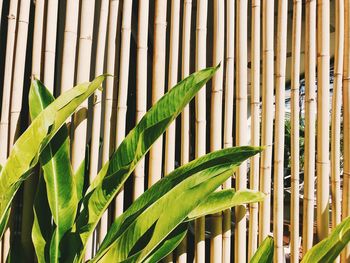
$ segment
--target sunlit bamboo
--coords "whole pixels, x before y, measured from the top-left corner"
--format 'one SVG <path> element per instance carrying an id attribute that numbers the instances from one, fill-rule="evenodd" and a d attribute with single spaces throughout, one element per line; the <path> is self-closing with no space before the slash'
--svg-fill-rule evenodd
<path id="1" fill-rule="evenodd" d="M 314 211 L 314 199 L 315 167 L 315 113 L 316 109 L 315 100 L 315 85 L 316 55 L 316 1 L 310 1 L 305 4 L 306 9 L 305 24 L 305 139 L 304 144 L 305 146 L 304 171 L 303 222 L 303 231 L 302 235 L 303 247 L 303 255 L 311 248 L 313 244 Z"/>
<path id="2" fill-rule="evenodd" d="M 195 67 L 196 71 L 197 71 L 206 67 L 206 56 L 207 26 L 208 0 L 198 0 L 197 3 L 196 34 L 196 44 Z M 206 153 L 206 90 L 204 86 L 198 93 L 195 99 L 196 115 L 195 124 L 195 157 L 198 158 Z M 205 262 L 205 218 L 203 217 L 195 220 L 195 252 L 194 261 L 197 263 Z"/>
<path id="3" fill-rule="evenodd" d="M 259 204 L 259 244 L 263 241 L 270 232 L 271 191 L 271 173 L 272 151 L 273 123 L 273 108 L 274 58 L 273 44 L 274 36 L 274 0 L 262 1 L 262 19 L 263 25 L 262 30 L 262 61 L 263 65 L 262 70 L 262 126 L 261 145 L 263 145 L 267 148 L 261 153 L 260 174 L 260 190 L 267 195 L 264 200 L 264 201 Z"/>
<path id="4" fill-rule="evenodd" d="M 237 11 L 239 15 L 237 17 L 237 31 L 236 76 L 236 114 L 235 118 L 236 122 L 236 145 L 238 146 L 247 145 L 247 132 L 248 128 L 247 121 L 247 92 L 248 86 L 247 75 L 248 71 L 247 64 L 248 59 L 247 42 L 247 37 L 248 23 L 247 19 L 248 13 L 248 0 L 237 1 Z M 235 210 L 235 249 L 234 254 L 235 262 L 246 262 L 246 209 L 242 207 L 237 207 Z M 236 188 L 238 191 L 247 187 L 247 163 L 244 161 L 236 171 Z M 230 262 L 229 257 L 224 262 Z M 232 44 L 226 43 L 232 46 Z M 233 108 L 228 110 L 233 110 Z"/>
<path id="5" fill-rule="evenodd" d="M 164 93 L 165 75 L 165 68 L 166 46 L 166 28 L 167 24 L 166 20 L 167 10 L 167 0 L 156 0 L 154 6 L 155 4 L 154 27 L 153 55 L 152 76 L 152 104 L 154 104 L 161 98 Z M 149 167 L 149 176 L 148 185 L 151 186 L 161 178 L 162 172 L 162 150 L 163 138 L 161 135 L 160 138 L 155 142 L 150 150 Z"/>
<path id="6" fill-rule="evenodd" d="M 317 234 L 318 240 L 321 240 L 328 236 L 329 228 L 329 175 L 330 171 L 329 162 L 329 89 L 330 56 L 329 52 L 330 38 L 329 15 L 330 17 L 329 6 L 329 0 L 319 0 L 317 3 L 317 156 L 317 221 Z"/>
<path id="7" fill-rule="evenodd" d="M 299 164 L 299 133 L 300 129 L 299 112 L 299 86 L 300 64 L 301 36 L 302 14 L 302 4 L 301 0 L 293 0 L 293 14 L 292 37 L 292 54 L 291 77 L 291 221 L 290 239 L 291 255 L 291 263 L 299 263 L 299 215 L 300 211 L 299 206 Z"/>
<path id="8" fill-rule="evenodd" d="M 250 104 L 251 112 L 251 145 L 255 146 L 260 144 L 260 25 L 261 5 L 260 0 L 252 0 L 252 6 L 251 49 L 251 106 Z M 249 205 L 249 228 L 248 251 L 248 260 L 251 259 L 257 249 L 258 229 L 258 203 L 254 203 Z M 259 155 L 256 155 L 251 158 L 250 175 L 250 189 L 259 190 Z"/>
<path id="9" fill-rule="evenodd" d="M 43 0 L 37 0 L 35 3 L 34 29 L 33 36 L 32 62 L 32 76 L 37 77 L 35 78 L 41 79 L 41 75 L 42 71 L 41 68 L 43 39 L 44 19 L 44 15 L 45 1 Z"/>
<path id="10" fill-rule="evenodd" d="M 223 80 L 223 72 L 224 66 L 223 64 L 212 78 L 211 103 L 211 111 L 210 134 L 210 150 L 214 151 L 222 148 L 222 102 Z M 222 62 L 224 58 L 225 28 L 224 22 L 225 22 L 224 4 L 225 4 L 223 0 L 213 0 L 213 22 L 214 20 L 213 29 L 213 65 L 217 65 Z M 219 213 L 212 215 L 211 230 L 211 237 L 210 250 L 211 262 L 222 262 L 222 213 Z"/>
<path id="11" fill-rule="evenodd" d="M 148 0 L 140 0 L 138 10 L 138 22 L 137 45 L 137 59 L 136 88 L 136 122 L 139 122 L 146 112 L 147 108 L 147 76 L 148 46 L 148 30 L 149 8 L 149 4 Z M 134 172 L 134 181 L 133 200 L 135 200 L 144 192 L 145 170 L 144 164 L 146 160 L 142 159 L 137 166 Z"/>
<path id="12" fill-rule="evenodd" d="M 286 62 L 287 36 L 288 0 L 282 0 L 278 2 L 278 16 L 277 31 L 276 60 L 275 87 L 275 118 L 274 147 L 274 199 L 273 203 L 274 207 L 273 211 L 274 215 L 273 217 L 274 249 L 274 262 L 284 262 L 283 233 L 283 225 L 284 189 L 283 185 L 284 181 L 284 145 L 285 105 L 285 84 Z"/>

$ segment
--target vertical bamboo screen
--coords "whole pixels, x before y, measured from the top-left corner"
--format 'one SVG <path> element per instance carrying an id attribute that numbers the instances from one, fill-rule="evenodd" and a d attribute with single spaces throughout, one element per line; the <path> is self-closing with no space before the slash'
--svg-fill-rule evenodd
<path id="1" fill-rule="evenodd" d="M 96 91 L 92 99 L 84 103 L 74 115 L 71 127 L 73 169 L 77 169 L 85 159 L 86 152 L 90 156 L 89 175 L 90 181 L 130 130 L 159 98 L 179 81 L 195 71 L 220 63 L 221 67 L 208 85 L 198 93 L 194 101 L 168 129 L 164 137 L 158 140 L 146 158 L 137 166 L 133 177 L 116 199 L 115 205 L 104 215 L 94 236 L 89 242 L 86 259 L 91 257 L 108 231 L 109 220 L 116 217 L 150 186 L 179 166 L 210 151 L 240 145 L 262 145 L 266 147 L 262 153 L 243 164 L 221 188 L 252 189 L 268 194 L 263 202 L 198 219 L 193 223 L 186 238 L 167 261 L 186 262 L 248 262 L 266 236 L 273 235 L 275 243 L 274 262 L 282 262 L 287 255 L 293 263 L 298 262 L 305 252 L 327 235 L 341 220 L 350 214 L 350 145 L 350 0 L 282 0 L 278 1 L 270 0 L 158 0 L 154 1 L 110 0 L 35 0 L 0 0 L 0 94 L 1 102 L 0 139 L 0 164 L 4 163 L 13 143 L 28 124 L 27 89 L 33 77 L 42 79 L 54 95 L 59 95 L 78 83 L 90 80 L 104 72 L 117 76 L 106 80 L 103 91 Z M 22 234 L 21 245 L 29 263 L 35 259 L 30 239 L 22 237 L 31 231 L 32 205 L 36 182 L 35 178 L 25 184 L 17 199 L 16 212 L 12 215 L 11 230 L 7 230 L 0 244 L 0 263 L 5 262 L 9 252 L 10 238 Z M 341 262 L 349 262 L 350 247 L 342 253 Z"/>

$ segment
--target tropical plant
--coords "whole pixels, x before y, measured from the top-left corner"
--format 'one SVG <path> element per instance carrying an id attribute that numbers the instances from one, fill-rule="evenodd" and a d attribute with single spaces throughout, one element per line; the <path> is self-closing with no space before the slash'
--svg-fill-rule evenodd
<path id="1" fill-rule="evenodd" d="M 127 136 L 100 171 L 88 188 L 84 190 L 85 166 L 84 161 L 77 171 L 73 171 L 70 162 L 70 142 L 66 120 L 102 83 L 106 76 L 97 77 L 94 81 L 77 86 L 55 99 L 39 80 L 34 80 L 30 89 L 29 100 L 32 123 L 18 139 L 0 173 L 0 238 L 4 233 L 9 216 L 11 203 L 22 182 L 28 178 L 39 161 L 44 175 L 40 177 L 34 205 L 34 223 L 32 231 L 32 238 L 38 262 L 83 262 L 87 242 L 107 208 L 137 165 L 157 139 L 190 101 L 204 84 L 215 74 L 217 68 L 209 68 L 193 74 L 179 83 L 154 105 L 139 123 Z M 256 191 L 242 190 L 236 192 L 232 189 L 219 191 L 214 191 L 232 175 L 234 169 L 245 160 L 263 149 L 255 147 L 235 147 L 210 153 L 175 170 L 150 188 L 131 205 L 123 214 L 114 221 L 91 262 L 157 262 L 171 252 L 179 244 L 186 234 L 189 221 L 239 205 L 263 200 L 264 194 Z"/>

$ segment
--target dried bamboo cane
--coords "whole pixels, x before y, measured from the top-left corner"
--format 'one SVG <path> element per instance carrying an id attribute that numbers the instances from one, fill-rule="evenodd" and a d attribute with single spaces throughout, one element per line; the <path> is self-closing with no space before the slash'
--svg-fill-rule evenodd
<path id="1" fill-rule="evenodd" d="M 334 80 L 332 102 L 332 115 L 331 119 L 332 121 L 331 128 L 332 126 L 331 143 L 331 182 L 332 210 L 332 229 L 341 222 L 341 198 L 340 175 L 340 144 L 341 122 L 341 112 L 342 88 L 343 66 L 344 44 L 344 0 L 340 0 L 335 2 L 335 20 L 336 24 L 335 29 L 335 41 L 334 74 Z"/>
<path id="2" fill-rule="evenodd" d="M 41 79 L 41 71 L 42 51 L 43 33 L 44 15 L 45 1 L 43 0 L 39 0 L 35 1 L 35 8 L 34 27 L 33 40 L 32 61 L 32 76 L 37 77 L 35 78 Z"/>
<path id="3" fill-rule="evenodd" d="M 62 93 L 73 87 L 74 82 L 75 70 L 76 53 L 77 39 L 78 21 L 79 13 L 79 0 L 71 0 L 67 1 L 66 14 L 65 20 L 64 39 L 62 59 L 61 76 L 61 93 Z"/>
<path id="4" fill-rule="evenodd" d="M 222 148 L 222 137 L 221 133 L 222 129 L 222 106 L 223 66 L 221 66 L 214 76 L 212 80 L 211 103 L 210 141 L 210 150 L 214 151 Z M 213 19 L 214 23 L 213 48 L 213 64 L 216 65 L 222 62 L 224 58 L 224 47 L 225 29 L 224 20 L 225 16 L 224 9 L 224 0 L 215 0 L 213 3 Z M 211 262 L 222 262 L 222 213 L 218 213 L 213 215 L 212 216 L 211 232 L 210 252 Z"/>
<path id="5" fill-rule="evenodd" d="M 169 58 L 169 69 L 168 86 L 168 90 L 172 88 L 178 81 L 178 71 L 179 65 L 178 61 L 179 55 L 179 42 L 180 6 L 180 0 L 172 0 L 171 3 L 170 33 Z M 165 167 L 164 172 L 166 176 L 175 169 L 175 151 L 176 123 L 174 120 L 170 125 L 166 132 L 165 141 Z M 173 262 L 173 255 L 171 252 L 164 260 L 164 262 Z"/>
<path id="6" fill-rule="evenodd" d="M 122 28 L 121 33 L 121 40 L 120 63 L 119 81 L 118 98 L 117 113 L 116 136 L 116 149 L 125 137 L 126 120 L 127 104 L 128 86 L 129 70 L 130 48 L 131 26 L 132 4 L 132 0 L 127 0 L 123 2 Z M 123 190 L 118 193 L 116 198 L 115 211 L 115 215 L 116 217 L 120 216 L 123 212 L 123 199 L 124 192 Z"/>
<path id="7" fill-rule="evenodd" d="M 305 105 L 305 141 L 304 180 L 304 193 L 303 216 L 303 232 L 302 236 L 303 244 L 303 253 L 305 253 L 312 247 L 313 243 L 314 208 L 314 194 L 315 172 L 315 92 L 315 80 L 316 58 L 316 1 L 308 1 L 305 5 L 306 9 L 305 28 Z"/>
<path id="8" fill-rule="evenodd" d="M 155 3 L 154 31 L 153 63 L 152 68 L 152 104 L 154 104 L 161 98 L 164 93 L 165 73 L 165 63 L 166 41 L 166 30 L 167 0 L 156 0 Z M 149 176 L 148 185 L 151 186 L 161 178 L 162 170 L 162 144 L 163 140 L 162 135 L 154 144 L 150 150 L 149 167 Z"/>
<path id="9" fill-rule="evenodd" d="M 206 52 L 207 30 L 207 12 L 208 4 L 207 0 L 198 0 L 197 3 L 196 34 L 196 46 L 195 67 L 197 71 L 206 67 Z M 195 128 L 196 132 L 195 141 L 195 157 L 198 158 L 206 153 L 206 89 L 203 87 L 198 93 L 195 99 L 195 106 L 196 110 L 195 117 L 196 115 Z M 203 217 L 195 220 L 195 250 L 194 263 L 200 263 L 205 262 L 205 218 Z"/>
<path id="10" fill-rule="evenodd" d="M 290 241 L 291 253 L 291 263 L 299 263 L 299 157 L 299 123 L 299 86 L 300 64 L 301 35 L 302 11 L 302 0 L 293 0 L 293 17 L 292 40 L 291 88 L 291 221 Z"/>
<path id="11" fill-rule="evenodd" d="M 226 13 L 227 18 L 226 45 L 226 61 L 225 104 L 224 127 L 224 148 L 232 147 L 233 143 L 233 108 L 234 86 L 234 45 L 235 11 L 234 0 L 228 0 Z M 230 262 L 231 252 L 231 211 L 232 210 L 228 209 L 223 212 L 223 262 Z M 228 189 L 232 187 L 232 178 L 230 178 L 224 183 L 223 188 Z"/>
<path id="12" fill-rule="evenodd" d="M 110 154 L 114 148 L 114 140 L 113 140 L 115 133 L 114 134 L 115 121 L 114 123 L 115 115 L 115 108 L 116 102 L 114 88 L 114 78 L 106 78 L 105 95 L 105 104 L 104 121 L 103 136 L 102 159 L 102 164 L 104 164 L 108 161 Z M 110 74 L 115 74 L 116 46 L 116 39 L 118 26 L 119 8 L 119 0 L 110 1 L 109 10 L 109 14 L 107 40 L 107 55 L 106 72 Z M 105 236 L 107 232 L 108 222 L 108 212 L 105 212 L 100 221 L 100 228 L 98 234 L 98 240 L 102 241 Z"/>
<path id="13" fill-rule="evenodd" d="M 329 162 L 329 74 L 330 66 L 329 43 L 330 45 L 329 18 L 330 14 L 329 9 L 329 0 L 320 0 L 317 4 L 317 12 L 318 16 L 317 21 L 317 79 L 318 86 L 317 91 L 317 236 L 319 241 L 328 236 L 329 228 L 329 175 L 330 171 Z"/>
<path id="14" fill-rule="evenodd" d="M 248 5 L 248 1 L 237 1 L 237 13 L 239 14 L 237 17 L 237 54 L 236 52 L 237 59 L 236 82 L 237 86 L 236 91 L 236 145 L 238 146 L 247 145 L 247 140 L 246 131 L 248 130 L 247 121 L 247 47 L 247 27 Z M 238 206 L 235 210 L 235 262 L 246 262 L 246 209 Z M 247 187 L 247 163 L 243 162 L 237 170 L 236 175 L 236 188 L 238 191 Z M 230 262 L 230 257 L 225 261 Z"/>
<path id="15" fill-rule="evenodd" d="M 149 4 L 148 0 L 140 0 L 138 10 L 138 22 L 137 45 L 137 65 L 136 88 L 136 121 L 139 122 L 146 112 L 147 108 L 147 61 L 148 55 L 147 51 L 148 45 L 148 30 L 149 8 Z M 133 200 L 136 200 L 144 191 L 145 172 L 144 167 L 145 160 L 143 158 L 137 166 L 134 172 L 134 181 Z"/>
<path id="16" fill-rule="evenodd" d="M 252 1 L 252 13 L 251 44 L 251 145 L 255 146 L 260 144 L 260 17 L 261 5 L 260 0 Z M 250 260 L 257 250 L 258 224 L 258 203 L 254 203 L 249 206 L 249 228 L 248 251 L 248 260 Z M 251 160 L 250 175 L 250 189 L 259 190 L 259 155 L 255 155 Z"/>
<path id="17" fill-rule="evenodd" d="M 283 210 L 284 202 L 283 204 L 284 190 L 283 184 L 284 178 L 284 150 L 285 144 L 284 140 L 285 110 L 285 84 L 286 62 L 287 36 L 288 0 L 282 0 L 278 2 L 278 12 L 277 35 L 276 65 L 275 82 L 275 89 L 276 93 L 275 100 L 276 105 L 275 108 L 275 134 L 274 142 L 275 140 L 274 151 L 274 203 L 273 229 L 274 237 L 274 262 L 284 262 L 283 239 Z"/>
<path id="18" fill-rule="evenodd" d="M 3 92 L 1 113 L 0 134 L 0 145 L 2 150 L 0 152 L 0 163 L 4 164 L 7 158 L 8 152 L 8 140 L 9 136 L 8 131 L 9 126 L 10 108 L 11 94 L 12 80 L 14 57 L 14 53 L 16 32 L 17 14 L 18 0 L 12 0 L 10 3 L 8 19 L 8 27 L 7 36 L 6 51 L 5 60 L 4 77 Z"/>
<path id="19" fill-rule="evenodd" d="M 343 219 L 349 216 L 350 212 L 350 204 L 349 200 L 350 190 L 350 130 L 350 1 L 346 0 L 344 3 L 344 15 L 345 21 L 344 32 L 344 58 L 343 81 L 343 134 L 343 141 L 344 149 L 343 158 L 344 162 L 343 173 L 343 178 L 342 217 Z M 350 247 L 349 244 L 341 255 L 342 262 L 348 262 L 350 258 Z"/>
<path id="20" fill-rule="evenodd" d="M 94 95 L 93 107 L 92 128 L 91 141 L 90 156 L 90 160 L 89 179 L 91 183 L 98 171 L 99 159 L 100 131 L 101 131 L 101 107 L 102 91 L 97 90 Z M 97 45 L 96 51 L 95 76 L 98 76 L 104 73 L 105 50 L 106 42 L 107 29 L 109 6 L 109 0 L 102 0 L 100 10 L 100 14 L 98 30 Z"/>
<path id="21" fill-rule="evenodd" d="M 27 46 L 28 29 L 30 9 L 31 4 L 30 0 L 20 1 L 18 21 L 17 28 L 17 32 L 15 52 L 15 57 L 13 67 L 13 79 L 11 95 L 10 120 L 9 147 L 9 152 L 10 152 L 15 141 L 17 139 L 20 115 L 22 104 L 23 89 L 25 69 L 26 50 Z M 27 208 L 29 203 L 33 196 L 28 185 L 30 185 L 30 182 L 26 182 L 26 186 L 24 188 L 24 199 L 23 207 Z M 9 252 L 9 242 L 4 242 L 3 253 L 4 258 Z M 28 247 L 28 241 L 30 242 L 30 240 L 23 240 L 21 240 L 23 247 L 23 252 L 29 252 Z M 27 225 L 22 224 L 22 230 L 28 233 L 28 229 L 23 229 Z M 23 214 L 23 217 L 25 217 L 29 214 Z M 10 233 L 5 233 L 5 240 L 7 235 Z M 27 221 L 24 219 L 25 222 L 29 222 Z"/>
<path id="22" fill-rule="evenodd" d="M 274 54 L 273 47 L 274 25 L 274 0 L 267 0 L 262 2 L 262 14 L 263 26 L 262 39 L 263 37 L 262 46 L 263 58 L 262 79 L 262 129 L 261 144 L 267 148 L 261 154 L 260 174 L 261 178 L 260 190 L 267 195 L 264 200 L 259 206 L 259 244 L 263 241 L 270 232 L 270 213 L 271 209 L 270 205 L 271 193 L 271 171 L 273 124 L 273 90 Z"/>
<path id="23" fill-rule="evenodd" d="M 190 72 L 190 50 L 191 28 L 191 20 L 192 4 L 192 0 L 184 0 L 183 14 L 182 47 L 182 79 L 186 78 Z M 189 162 L 190 138 L 190 115 L 188 104 L 184 109 L 181 115 L 181 147 L 182 145 L 181 154 L 181 166 Z M 187 238 L 185 237 L 178 247 L 177 252 L 177 258 L 176 262 L 183 263 L 187 263 Z"/>
<path id="24" fill-rule="evenodd" d="M 91 51 L 92 47 L 93 28 L 95 1 L 86 0 L 82 0 L 81 7 L 79 46 L 77 58 L 77 71 L 76 82 L 80 83 L 90 80 L 90 75 Z M 87 112 L 88 102 L 87 100 L 79 106 L 73 117 L 74 135 L 72 143 L 72 164 L 73 172 L 77 170 L 80 164 L 84 161 L 87 142 Z M 85 258 L 86 260 L 93 256 L 93 253 L 91 241 L 90 240 L 86 250 Z"/>
<path id="25" fill-rule="evenodd" d="M 44 59 L 44 84 L 50 91 L 53 95 L 54 87 L 55 69 L 56 47 L 57 24 L 58 12 L 58 8 L 59 0 L 49 0 L 47 5 L 46 36 L 45 46 Z"/>

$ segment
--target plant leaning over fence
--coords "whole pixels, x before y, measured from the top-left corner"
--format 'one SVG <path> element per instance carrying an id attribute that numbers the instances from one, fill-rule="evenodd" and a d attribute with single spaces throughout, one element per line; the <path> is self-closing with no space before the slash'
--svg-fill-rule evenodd
<path id="1" fill-rule="evenodd" d="M 83 162 L 78 170 L 73 172 L 70 162 L 70 141 L 65 120 L 72 115 L 79 105 L 100 87 L 107 75 L 100 76 L 91 82 L 78 85 L 55 99 L 38 79 L 32 82 L 29 96 L 30 114 L 33 122 L 18 139 L 0 173 L 0 238 L 6 229 L 12 201 L 22 182 L 28 178 L 33 168 L 40 162 L 43 172 L 39 180 L 34 206 L 34 223 L 32 233 L 32 238 L 38 262 L 82 262 L 87 241 L 95 229 L 101 217 L 135 167 L 156 140 L 202 87 L 216 72 L 217 67 L 203 70 L 193 74 L 179 83 L 154 105 L 139 123 L 128 135 L 91 183 L 88 189 L 84 190 L 85 166 Z M 157 262 L 176 248 L 186 234 L 189 221 L 199 217 L 218 212 L 234 206 L 261 201 L 265 195 L 257 191 L 245 190 L 236 192 L 232 189 L 215 192 L 218 187 L 232 175 L 234 169 L 243 161 L 261 151 L 259 147 L 236 147 L 210 153 L 177 169 L 158 182 L 141 196 L 112 224 L 106 237 L 91 262 L 107 262 L 111 259 L 115 262 L 123 261 L 130 262 Z"/>

